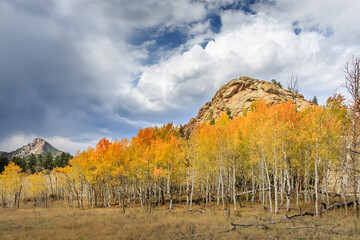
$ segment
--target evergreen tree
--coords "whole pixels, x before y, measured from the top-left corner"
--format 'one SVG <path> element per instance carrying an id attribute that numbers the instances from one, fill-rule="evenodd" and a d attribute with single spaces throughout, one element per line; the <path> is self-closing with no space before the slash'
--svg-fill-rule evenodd
<path id="1" fill-rule="evenodd" d="M 42 154 L 38 154 L 37 156 L 36 154 L 36 161 L 35 172 L 40 172 L 42 167 L 43 156 Z"/>
<path id="2" fill-rule="evenodd" d="M 0 173 L 4 171 L 5 165 L 6 167 L 9 163 L 9 162 L 8 158 L 4 157 L 0 157 Z"/>
<path id="3" fill-rule="evenodd" d="M 31 173 L 35 173 L 36 169 L 37 161 L 36 156 L 33 154 L 32 153 L 29 157 L 27 164 L 27 170 Z"/>
<path id="4" fill-rule="evenodd" d="M 26 171 L 27 164 L 25 159 L 20 157 L 13 157 L 11 161 L 21 168 L 23 172 L 27 172 Z"/>
<path id="5" fill-rule="evenodd" d="M 63 167 L 62 164 L 60 155 L 56 155 L 58 156 L 55 156 L 54 162 L 54 166 L 57 167 Z"/>
<path id="6" fill-rule="evenodd" d="M 233 118 L 231 114 L 231 112 L 230 108 L 226 108 L 226 112 L 229 117 L 229 119 L 231 119 L 232 121 Z"/>
<path id="7" fill-rule="evenodd" d="M 271 82 L 281 88 L 283 88 L 281 83 L 277 81 L 274 79 L 272 79 Z"/>
<path id="8" fill-rule="evenodd" d="M 53 156 L 51 152 L 46 152 L 46 153 L 43 159 L 42 158 L 41 167 L 44 169 L 52 170 L 54 165 L 54 164 L 53 160 L 54 162 Z"/>
<path id="9" fill-rule="evenodd" d="M 66 167 L 69 163 L 70 159 L 72 159 L 72 156 L 68 153 L 66 153 L 62 152 L 61 154 L 56 156 L 53 163 L 53 167 Z"/>
<path id="10" fill-rule="evenodd" d="M 312 103 L 315 103 L 313 104 L 318 105 L 318 100 L 316 96 L 314 96 L 313 100 L 312 98 Z"/>
<path id="11" fill-rule="evenodd" d="M 184 132 L 183 127 L 180 123 L 179 131 L 180 137 L 183 138 L 185 137 L 185 133 Z"/>

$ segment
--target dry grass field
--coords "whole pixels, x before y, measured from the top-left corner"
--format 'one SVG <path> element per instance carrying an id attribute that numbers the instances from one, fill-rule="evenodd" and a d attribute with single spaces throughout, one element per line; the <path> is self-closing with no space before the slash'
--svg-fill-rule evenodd
<path id="1" fill-rule="evenodd" d="M 351 208 L 347 217 L 342 209 L 330 211 L 321 217 L 313 217 L 309 216 L 295 218 L 275 224 L 270 223 L 284 219 L 285 211 L 277 215 L 271 215 L 259 206 L 248 205 L 234 213 L 228 218 L 224 216 L 223 210 L 215 206 L 203 210 L 197 205 L 192 213 L 183 205 L 175 205 L 174 210 L 170 211 L 163 207 L 155 207 L 150 215 L 139 207 L 128 208 L 125 214 L 116 207 L 108 209 L 103 208 L 89 209 L 68 208 L 61 204 L 53 204 L 48 208 L 33 208 L 31 203 L 27 203 L 22 208 L 13 210 L 9 209 L 0 209 L 0 239 L 7 239 L 360 239 L 360 225 L 356 219 L 356 215 Z M 240 226 L 233 229 L 231 223 L 253 223 L 258 226 Z M 317 229 L 311 228 L 289 229 L 301 226 L 317 227 Z M 290 214 L 296 214 L 295 210 Z"/>

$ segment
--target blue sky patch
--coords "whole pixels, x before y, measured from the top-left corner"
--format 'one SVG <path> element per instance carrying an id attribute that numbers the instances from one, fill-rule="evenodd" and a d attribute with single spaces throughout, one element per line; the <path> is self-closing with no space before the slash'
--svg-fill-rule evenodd
<path id="1" fill-rule="evenodd" d="M 240 10 L 247 14 L 254 15 L 257 13 L 251 8 L 252 6 L 253 5 L 261 1 L 259 0 L 242 0 L 240 1 L 236 1 L 232 3 L 221 7 L 221 10 Z"/>
<path id="2" fill-rule="evenodd" d="M 322 35 L 327 38 L 333 35 L 333 30 L 331 28 L 327 27 L 324 29 L 323 29 L 318 26 L 314 26 L 310 27 L 309 31 L 311 32 L 315 32 L 320 34 L 321 35 Z"/>
<path id="3" fill-rule="evenodd" d="M 159 30 L 156 28 L 146 28 L 144 29 L 140 29 L 138 30 L 130 37 L 129 42 L 134 45 L 139 46 L 145 43 L 146 42 L 155 40 L 155 44 L 157 47 L 161 47 L 165 49 L 165 50 L 169 50 L 177 47 L 185 43 L 187 39 L 187 35 L 185 33 L 178 29 L 171 29 Z"/>
<path id="4" fill-rule="evenodd" d="M 219 15 L 209 15 L 208 19 L 210 20 L 210 27 L 213 33 L 219 33 L 221 29 L 222 25 L 221 18 Z"/>
<path id="5" fill-rule="evenodd" d="M 215 41 L 215 39 L 211 38 L 207 38 L 209 39 L 204 39 L 206 40 L 199 45 L 204 49 L 206 48 L 207 44 L 211 41 Z"/>
<path id="6" fill-rule="evenodd" d="M 293 31 L 295 35 L 299 35 L 302 31 L 302 30 L 299 26 L 299 21 L 294 21 L 292 22 L 293 30 Z"/>
<path id="7" fill-rule="evenodd" d="M 169 29 L 159 30 L 156 28 L 147 28 L 143 29 L 139 29 L 129 38 L 128 42 L 133 45 L 140 46 L 148 42 L 155 41 L 147 46 L 147 50 L 150 52 L 149 57 L 141 62 L 144 66 L 148 66 L 156 63 L 160 59 L 160 55 L 162 52 L 171 50 L 185 44 L 188 39 L 186 32 L 179 29 Z"/>
<path id="8" fill-rule="evenodd" d="M 292 31 L 297 35 L 299 35 L 301 33 L 302 29 L 300 28 L 296 28 Z"/>

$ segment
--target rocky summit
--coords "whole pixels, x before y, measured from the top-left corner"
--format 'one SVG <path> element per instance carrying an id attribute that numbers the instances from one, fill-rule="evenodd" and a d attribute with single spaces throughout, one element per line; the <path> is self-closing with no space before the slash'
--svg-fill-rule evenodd
<path id="1" fill-rule="evenodd" d="M 47 142 L 44 140 L 37 138 L 35 138 L 32 142 L 16 150 L 9 153 L 2 152 L 0 156 L 5 156 L 9 158 L 16 157 L 27 157 L 32 154 L 36 155 L 39 154 L 45 154 L 46 152 L 50 152 L 55 156 L 61 153 L 61 151 L 55 148 Z"/>
<path id="2" fill-rule="evenodd" d="M 191 130 L 199 123 L 206 122 L 219 117 L 222 112 L 230 111 L 232 116 L 241 116 L 244 109 L 249 109 L 251 104 L 254 100 L 262 98 L 267 104 L 277 103 L 282 100 L 286 101 L 293 100 L 298 110 L 300 110 L 312 105 L 312 103 L 304 98 L 301 94 L 294 93 L 287 89 L 284 89 L 273 83 L 244 76 L 237 79 L 234 79 L 222 86 L 215 94 L 211 101 L 206 103 L 199 111 L 196 118 L 192 118 L 189 123 L 184 126 L 184 130 Z"/>

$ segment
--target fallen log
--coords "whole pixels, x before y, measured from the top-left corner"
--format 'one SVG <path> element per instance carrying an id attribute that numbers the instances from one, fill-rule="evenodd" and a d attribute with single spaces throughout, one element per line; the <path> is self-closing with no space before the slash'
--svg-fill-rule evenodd
<path id="1" fill-rule="evenodd" d="M 262 223 L 258 224 L 260 223 L 232 223 L 230 224 L 234 227 L 232 228 L 241 227 L 249 227 L 254 226 L 259 228 L 260 229 L 268 229 L 270 228 L 266 225 L 276 224 L 279 223 L 283 223 L 283 221 L 275 221 L 277 222 L 272 222 Z"/>
<path id="2" fill-rule="evenodd" d="M 345 207 L 345 204 L 347 207 L 352 206 L 353 206 L 355 202 L 358 203 L 358 201 L 356 200 L 352 200 L 353 201 L 341 202 L 337 201 L 332 203 L 332 204 L 321 210 L 320 213 L 325 213 L 336 208 Z M 317 214 L 314 212 L 303 212 L 305 213 L 296 214 L 289 216 L 286 215 L 284 219 L 289 219 L 297 217 L 307 216 L 314 216 Z M 323 204 L 323 206 L 326 206 L 326 204 Z"/>
<path id="3" fill-rule="evenodd" d="M 326 208 L 321 211 L 323 213 L 328 212 L 326 211 L 332 210 L 336 208 L 345 207 L 345 205 L 349 207 L 349 206 L 353 206 L 355 202 L 356 201 L 357 204 L 358 202 L 357 200 L 353 200 L 352 201 L 342 202 L 337 201 L 330 205 Z"/>
<path id="4" fill-rule="evenodd" d="M 260 229 L 269 229 L 269 227 L 264 224 L 248 223 L 245 224 L 231 223 L 232 226 L 236 228 L 237 227 L 247 227 L 254 226 L 259 228 Z"/>
<path id="5" fill-rule="evenodd" d="M 309 216 L 313 216 L 316 214 L 312 212 L 304 212 L 302 213 L 296 214 L 289 216 L 286 215 L 284 219 L 285 220 L 297 217 Z"/>
<path id="6" fill-rule="evenodd" d="M 241 226 L 245 227 L 250 226 L 257 226 L 260 224 L 252 223 L 247 223 L 243 224 L 235 223 L 231 223 L 232 226 L 236 227 L 237 226 Z"/>

